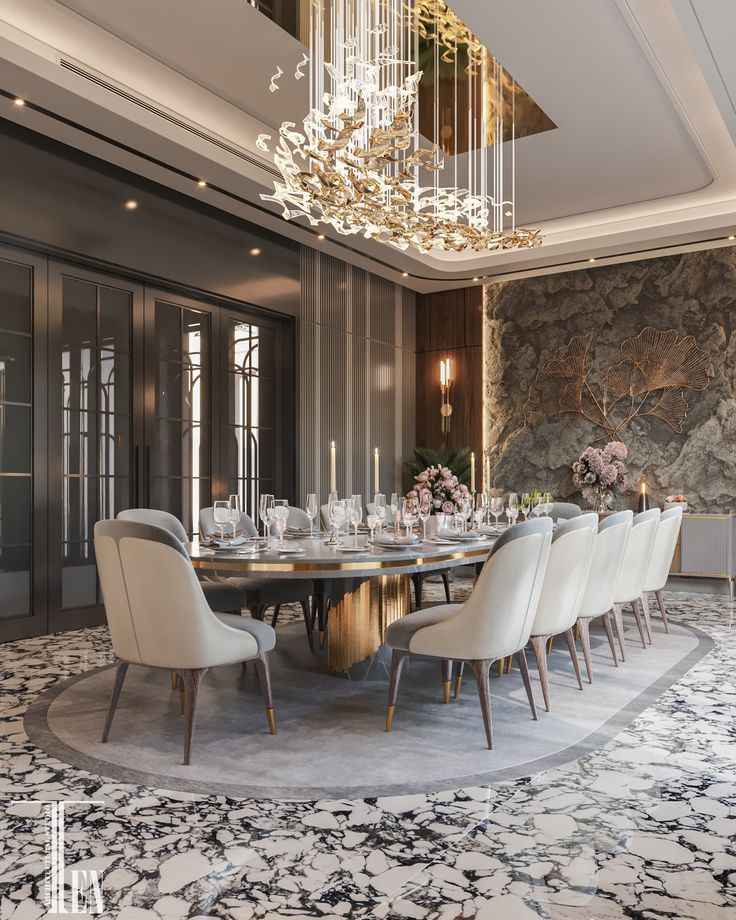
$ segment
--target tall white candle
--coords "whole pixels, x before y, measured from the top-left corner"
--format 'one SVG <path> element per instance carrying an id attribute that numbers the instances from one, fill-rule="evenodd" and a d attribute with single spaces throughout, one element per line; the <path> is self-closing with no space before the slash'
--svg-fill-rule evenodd
<path id="1" fill-rule="evenodd" d="M 336 449 L 335 442 L 332 440 L 330 451 L 330 492 L 337 492 L 336 481 Z"/>
<path id="2" fill-rule="evenodd" d="M 471 492 L 475 492 L 476 488 L 476 468 L 475 453 L 471 451 L 470 466 Z"/>
<path id="3" fill-rule="evenodd" d="M 374 493 L 380 492 L 379 483 L 379 448 L 375 446 L 374 453 Z"/>

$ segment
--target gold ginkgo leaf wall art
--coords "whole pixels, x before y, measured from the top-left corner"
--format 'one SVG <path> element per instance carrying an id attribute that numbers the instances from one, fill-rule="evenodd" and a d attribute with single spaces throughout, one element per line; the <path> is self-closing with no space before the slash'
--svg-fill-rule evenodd
<path id="1" fill-rule="evenodd" d="M 682 432 L 688 408 L 684 390 L 705 390 L 709 381 L 710 355 L 698 346 L 692 336 L 681 337 L 676 330 L 661 331 L 648 326 L 636 336 L 625 340 L 620 346 L 622 360 L 598 373 L 594 371 L 590 352 L 594 333 L 573 337 L 568 344 L 558 348 L 551 359 L 542 365 L 530 389 L 524 412 L 527 424 L 569 415 L 581 417 L 604 431 L 602 438 L 621 440 L 621 430 L 636 418 L 659 418 L 677 432 Z"/>

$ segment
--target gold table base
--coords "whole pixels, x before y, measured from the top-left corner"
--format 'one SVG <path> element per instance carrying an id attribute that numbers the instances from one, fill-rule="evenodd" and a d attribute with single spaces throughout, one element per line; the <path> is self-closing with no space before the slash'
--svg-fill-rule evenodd
<path id="1" fill-rule="evenodd" d="M 357 590 L 345 594 L 342 600 L 330 609 L 328 627 L 328 669 L 331 673 L 343 672 L 372 655 L 382 645 L 388 625 L 411 612 L 410 575 L 388 575 L 370 578 L 363 582 Z"/>

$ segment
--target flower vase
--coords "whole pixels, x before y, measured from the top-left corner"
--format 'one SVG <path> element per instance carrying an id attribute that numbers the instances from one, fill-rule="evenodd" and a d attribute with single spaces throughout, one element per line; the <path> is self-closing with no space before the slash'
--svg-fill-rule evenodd
<path id="1" fill-rule="evenodd" d="M 605 491 L 601 486 L 597 486 L 596 495 L 593 504 L 593 512 L 599 514 L 599 515 L 605 513 L 609 510 L 606 500 Z"/>

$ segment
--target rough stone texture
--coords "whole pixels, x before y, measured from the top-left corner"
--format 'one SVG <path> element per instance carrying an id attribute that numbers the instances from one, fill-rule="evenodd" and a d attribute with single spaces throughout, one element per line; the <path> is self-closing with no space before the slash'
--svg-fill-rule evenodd
<path id="1" fill-rule="evenodd" d="M 549 489 L 558 497 L 576 498 L 569 469 L 579 453 L 603 433 L 585 421 L 571 417 L 545 422 L 531 429 L 524 424 L 524 404 L 538 368 L 574 336 L 594 331 L 592 353 L 595 370 L 620 359 L 620 343 L 649 325 L 661 330 L 676 329 L 682 335 L 690 334 L 712 356 L 711 379 L 705 391 L 684 390 L 689 409 L 682 435 L 657 419 L 637 419 L 623 430 L 622 439 L 629 447 L 629 492 L 618 497 L 618 508 L 635 505 L 634 489 L 642 472 L 648 477 L 654 500 L 660 503 L 666 495 L 681 492 L 687 496 L 692 510 L 729 511 L 736 503 L 736 404 L 733 397 L 736 374 L 736 248 L 730 247 L 491 285 L 485 287 L 484 429 L 491 448 L 495 485 L 506 490 Z"/>

